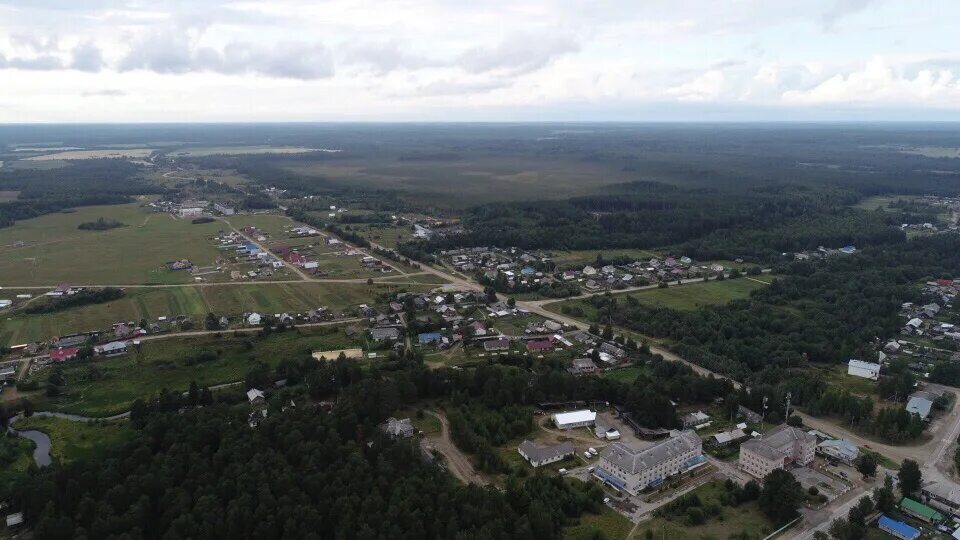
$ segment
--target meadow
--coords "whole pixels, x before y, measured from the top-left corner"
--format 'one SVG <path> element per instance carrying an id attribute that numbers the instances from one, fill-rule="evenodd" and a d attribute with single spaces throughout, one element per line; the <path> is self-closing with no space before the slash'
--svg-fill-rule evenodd
<path id="1" fill-rule="evenodd" d="M 735 300 L 749 297 L 750 293 L 766 286 L 774 278 L 769 275 L 763 275 L 758 278 L 744 277 L 719 281 L 714 280 L 676 285 L 665 288 L 653 288 L 635 292 L 614 294 L 616 297 L 629 296 L 650 307 L 664 307 L 680 310 L 696 310 L 702 307 L 723 305 Z M 545 304 L 547 309 L 556 313 L 561 313 L 564 307 L 576 306 L 583 310 L 585 318 L 589 319 L 596 310 L 586 299 L 561 301 Z"/>
<path id="2" fill-rule="evenodd" d="M 220 155 L 249 155 L 272 154 L 295 154 L 326 151 L 324 149 L 301 147 L 247 146 L 224 146 L 222 147 L 207 147 L 187 148 L 170 152 L 169 155 L 177 157 L 202 157 Z"/>
<path id="3" fill-rule="evenodd" d="M 264 336 L 247 335 L 236 337 L 226 331 L 221 337 L 208 335 L 187 338 L 143 342 L 141 352 L 132 351 L 123 356 L 86 362 L 68 362 L 62 366 L 67 383 L 66 394 L 51 398 L 40 392 L 30 398 L 38 410 L 50 410 L 92 416 L 103 417 L 127 411 L 136 399 L 152 397 L 162 390 L 186 391 L 192 381 L 202 386 L 242 381 L 247 372 L 261 363 L 274 367 L 282 360 L 308 358 L 313 350 L 343 349 L 360 345 L 337 327 L 303 328 Z M 216 353 L 216 359 L 190 366 L 185 359 L 199 351 L 210 351 Z M 48 372 L 44 371 L 35 376 L 44 381 Z"/>
<path id="4" fill-rule="evenodd" d="M 25 158 L 24 161 L 47 161 L 70 160 L 98 159 L 113 158 L 144 158 L 149 157 L 152 153 L 154 149 L 146 148 L 130 148 L 126 149 L 111 149 L 89 150 L 73 150 L 41 155 Z"/>
<path id="5" fill-rule="evenodd" d="M 107 450 L 130 441 L 134 438 L 135 432 L 126 420 L 86 422 L 37 415 L 19 420 L 16 425 L 17 430 L 36 430 L 47 434 L 51 440 L 51 455 L 54 461 L 63 464 L 78 460 L 102 457 Z"/>
<path id="6" fill-rule="evenodd" d="M 735 507 L 723 506 L 720 501 L 725 489 L 723 483 L 717 480 L 713 480 L 692 491 L 691 494 L 696 494 L 704 505 L 718 505 L 721 509 L 721 517 L 711 518 L 704 524 L 696 526 L 689 525 L 679 518 L 668 520 L 662 517 L 656 517 L 641 524 L 637 531 L 636 538 L 683 538 L 691 540 L 704 540 L 718 538 L 725 538 L 744 532 L 764 536 L 775 529 L 759 509 L 756 501 L 747 502 Z"/>
<path id="7" fill-rule="evenodd" d="M 17 222 L 14 226 L 0 229 L 0 286 L 55 286 L 60 283 L 102 285 L 187 283 L 193 280 L 187 271 L 170 271 L 164 263 L 184 258 L 200 265 L 212 265 L 219 253 L 209 239 L 224 227 L 222 223 L 192 224 L 189 220 L 175 219 L 168 215 L 150 212 L 140 208 L 139 202 L 121 205 L 83 207 L 71 212 L 51 214 Z M 78 224 L 96 220 L 100 217 L 121 222 L 126 226 L 104 231 L 78 230 Z"/>
<path id="8" fill-rule="evenodd" d="M 82 331 L 107 328 L 117 321 L 155 321 L 162 316 L 188 315 L 199 326 L 206 314 L 211 312 L 234 319 L 244 313 L 253 311 L 271 314 L 287 312 L 302 313 L 321 306 L 326 306 L 336 312 L 374 301 L 376 294 L 384 292 L 416 289 L 417 286 L 384 284 L 303 282 L 299 283 L 275 283 L 263 282 L 255 284 L 138 288 L 126 288 L 124 297 L 107 303 L 83 306 L 46 314 L 15 314 L 0 322 L 0 345 L 10 345 L 31 341 L 46 340 L 53 336 Z"/>

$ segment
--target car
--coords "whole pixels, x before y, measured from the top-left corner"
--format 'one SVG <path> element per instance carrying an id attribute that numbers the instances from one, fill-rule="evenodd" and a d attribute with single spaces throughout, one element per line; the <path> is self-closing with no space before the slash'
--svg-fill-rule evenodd
<path id="1" fill-rule="evenodd" d="M 568 469 L 562 468 L 558 471 L 561 475 L 566 473 Z"/>
<path id="2" fill-rule="evenodd" d="M 609 497 L 605 497 L 603 500 L 603 501 L 605 504 L 609 504 L 611 500 Z"/>
<path id="3" fill-rule="evenodd" d="M 587 469 L 588 473 L 593 473 L 595 471 L 595 467 L 593 466 L 592 466 Z"/>

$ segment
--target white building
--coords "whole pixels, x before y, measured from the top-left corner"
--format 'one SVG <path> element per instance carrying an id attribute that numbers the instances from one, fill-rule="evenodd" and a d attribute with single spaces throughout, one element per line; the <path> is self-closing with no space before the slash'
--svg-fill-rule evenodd
<path id="1" fill-rule="evenodd" d="M 828 457 L 830 457 L 848 464 L 853 464 L 855 460 L 859 457 L 859 448 L 853 443 L 844 439 L 837 439 L 835 440 L 825 440 L 816 447 L 816 452 Z"/>
<path id="2" fill-rule="evenodd" d="M 674 474 L 685 472 L 706 463 L 702 453 L 702 442 L 694 431 L 683 431 L 677 435 L 642 449 L 635 449 L 621 442 L 612 443 L 601 452 L 599 464 L 593 474 L 615 488 L 635 495 L 646 488 L 658 485 L 666 478 Z"/>
<path id="3" fill-rule="evenodd" d="M 214 209 L 224 215 L 234 215 L 236 210 L 232 207 L 224 205 L 217 203 L 214 204 Z"/>
<path id="4" fill-rule="evenodd" d="M 195 217 L 203 215 L 203 208 L 195 207 L 185 207 L 179 209 L 179 213 L 181 217 Z"/>
<path id="5" fill-rule="evenodd" d="M 789 466 L 796 465 L 802 466 L 810 463 L 814 460 L 817 443 L 815 436 L 793 427 L 783 425 L 769 431 L 755 439 L 743 443 L 740 448 L 739 468 L 758 479 L 763 479 L 772 471 L 778 469 L 785 469 Z"/>
<path id="6" fill-rule="evenodd" d="M 848 363 L 848 375 L 856 376 L 876 381 L 878 379 L 881 366 L 878 364 L 852 359 Z"/>
<path id="7" fill-rule="evenodd" d="M 553 415 L 553 421 L 557 428 L 564 430 L 593 425 L 596 419 L 596 411 L 584 410 L 570 411 Z"/>

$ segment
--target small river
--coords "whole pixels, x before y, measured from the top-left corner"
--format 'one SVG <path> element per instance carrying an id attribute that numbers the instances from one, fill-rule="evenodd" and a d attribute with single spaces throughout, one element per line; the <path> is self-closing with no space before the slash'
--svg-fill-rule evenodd
<path id="1" fill-rule="evenodd" d="M 22 417 L 17 416 L 11 419 L 9 430 L 18 436 L 33 441 L 36 447 L 33 454 L 34 460 L 38 467 L 44 467 L 50 465 L 52 461 L 50 452 L 51 450 L 51 441 L 48 435 L 40 431 L 34 430 L 19 431 L 13 428 L 13 424 Z M 47 416 L 82 422 L 101 420 L 112 420 L 122 418 L 128 416 L 129 412 L 103 418 L 95 418 L 63 413 L 41 411 L 33 414 L 36 416 Z"/>

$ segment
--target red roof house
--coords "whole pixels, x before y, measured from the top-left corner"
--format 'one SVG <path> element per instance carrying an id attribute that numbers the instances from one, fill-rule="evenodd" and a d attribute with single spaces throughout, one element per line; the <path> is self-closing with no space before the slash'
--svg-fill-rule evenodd
<path id="1" fill-rule="evenodd" d="M 548 338 L 549 339 L 534 340 L 528 341 L 526 344 L 528 351 L 534 352 L 547 351 L 552 350 L 553 346 L 552 340 Z"/>
<path id="2" fill-rule="evenodd" d="M 60 362 L 65 361 L 74 358 L 78 353 L 80 348 L 73 347 L 68 348 L 58 348 L 50 351 L 48 355 L 52 361 Z"/>

